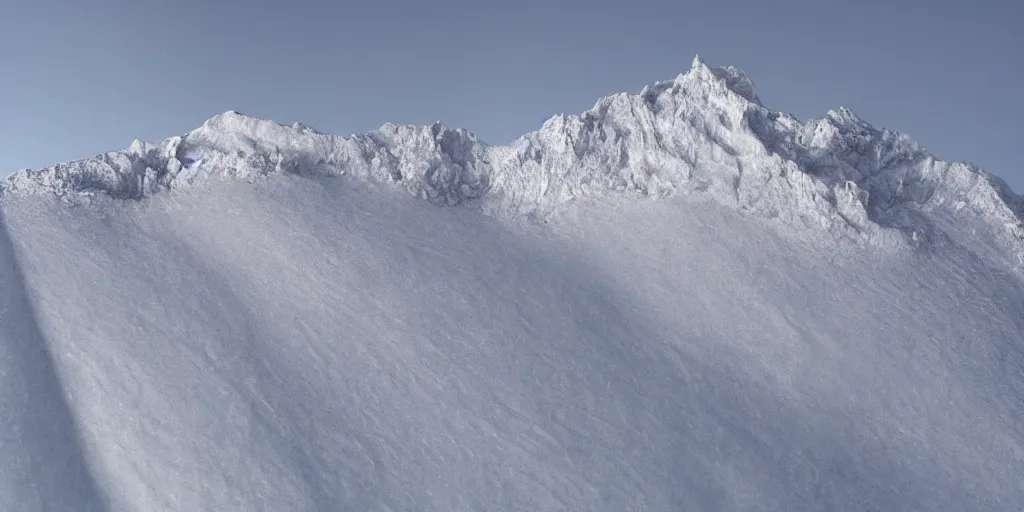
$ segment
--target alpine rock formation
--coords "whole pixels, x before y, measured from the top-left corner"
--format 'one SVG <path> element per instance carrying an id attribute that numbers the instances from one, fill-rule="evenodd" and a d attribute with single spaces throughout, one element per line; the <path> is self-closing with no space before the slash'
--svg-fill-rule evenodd
<path id="1" fill-rule="evenodd" d="M 844 107 L 807 122 L 764 106 L 748 76 L 734 67 L 712 68 L 696 57 L 690 71 L 632 94 L 608 96 L 580 115 L 557 115 L 509 145 L 489 146 L 461 128 L 390 125 L 350 139 L 228 112 L 183 135 L 44 169 L 18 171 L 1 184 L 3 301 L 0 316 L 0 506 L 12 510 L 1012 510 L 1024 507 L 1024 214 L 1024 200 L 999 179 L 969 164 L 938 160 L 904 134 L 875 128 Z"/>

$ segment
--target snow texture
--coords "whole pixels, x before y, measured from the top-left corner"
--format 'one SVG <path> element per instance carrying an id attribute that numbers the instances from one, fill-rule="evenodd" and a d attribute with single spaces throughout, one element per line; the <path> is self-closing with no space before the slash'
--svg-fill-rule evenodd
<path id="1" fill-rule="evenodd" d="M 581 115 L 558 115 L 508 146 L 488 146 L 463 129 L 390 125 L 348 139 L 227 112 L 182 136 L 10 177 L 2 186 L 0 234 L 0 510 L 810 510 L 1018 510 L 1024 503 L 1024 227 L 1024 202 L 1000 180 L 968 164 L 938 161 L 903 134 L 873 128 L 845 108 L 806 122 L 763 106 L 749 77 L 735 68 L 709 68 L 698 57 L 689 72 L 635 94 L 606 97 Z"/>

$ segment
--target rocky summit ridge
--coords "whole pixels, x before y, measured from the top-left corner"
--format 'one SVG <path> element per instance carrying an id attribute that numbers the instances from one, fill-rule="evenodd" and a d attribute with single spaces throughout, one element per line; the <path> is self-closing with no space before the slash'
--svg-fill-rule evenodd
<path id="1" fill-rule="evenodd" d="M 824 117 L 805 121 L 764 106 L 755 92 L 754 81 L 735 67 L 710 68 L 698 55 L 687 72 L 644 88 L 639 94 L 617 94 L 599 99 L 594 107 L 578 115 L 555 115 L 536 130 L 506 145 L 488 146 L 466 130 L 450 128 L 440 123 L 424 126 L 386 124 L 377 130 L 348 138 L 322 133 L 299 123 L 284 125 L 231 111 L 215 116 L 191 132 L 155 143 L 136 141 L 127 149 L 42 169 L 18 171 L 0 184 L 3 197 L 44 194 L 79 203 L 101 194 L 118 199 L 141 199 L 165 191 L 191 188 L 215 176 L 254 179 L 282 173 L 306 175 L 349 176 L 369 182 L 395 185 L 438 205 L 473 205 L 486 211 L 543 217 L 581 196 L 625 191 L 648 196 L 699 196 L 751 215 L 778 220 L 797 229 L 822 230 L 864 240 L 904 239 L 916 244 L 953 244 L 994 258 L 1018 270 L 1024 269 L 1024 199 L 1013 193 L 1004 181 L 972 165 L 936 159 L 907 135 L 871 126 L 845 107 L 830 111 Z"/>

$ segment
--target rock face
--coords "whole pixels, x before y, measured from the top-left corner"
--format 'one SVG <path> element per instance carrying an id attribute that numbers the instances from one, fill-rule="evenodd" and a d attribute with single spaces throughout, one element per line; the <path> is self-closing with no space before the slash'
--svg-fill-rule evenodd
<path id="1" fill-rule="evenodd" d="M 711 68 L 697 57 L 686 74 L 647 87 L 637 95 L 619 94 L 600 99 L 593 108 L 579 115 L 556 115 L 541 127 L 506 146 L 487 146 L 467 131 L 436 123 L 430 126 L 386 125 L 370 133 L 347 138 L 320 133 L 298 123 L 290 127 L 230 111 L 212 118 L 191 133 L 155 144 L 136 141 L 129 149 L 39 170 L 18 172 L 0 186 L 4 194 L 54 194 L 75 203 L 96 194 L 135 200 L 165 190 L 188 188 L 213 175 L 253 180 L 271 173 L 347 175 L 372 182 L 394 184 L 438 205 L 474 204 L 486 211 L 544 216 L 579 196 L 613 192 L 632 192 L 651 196 L 698 195 L 752 215 L 774 218 L 797 229 L 823 229 L 836 235 L 880 243 L 903 238 L 917 244 L 954 243 L 965 247 L 969 242 L 942 227 L 951 223 L 971 223 L 971 249 L 1020 271 L 1024 266 L 1024 201 L 998 178 L 968 164 L 937 160 L 904 134 L 872 127 L 845 107 L 828 112 L 823 118 L 802 122 L 792 116 L 763 106 L 748 75 L 733 67 Z"/>

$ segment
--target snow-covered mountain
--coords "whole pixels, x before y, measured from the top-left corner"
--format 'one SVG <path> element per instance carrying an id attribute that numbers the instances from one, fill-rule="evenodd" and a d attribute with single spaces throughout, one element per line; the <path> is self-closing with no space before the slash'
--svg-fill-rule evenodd
<path id="1" fill-rule="evenodd" d="M 368 134 L 344 138 L 228 112 L 185 135 L 40 170 L 19 171 L 0 185 L 2 212 L 0 342 L 0 506 L 19 510 L 1015 510 L 1024 501 L 1024 202 L 999 179 L 970 165 L 937 160 L 904 134 L 874 128 L 843 107 L 807 123 L 763 105 L 750 78 L 735 68 L 709 68 L 698 58 L 687 73 L 639 92 L 606 97 L 582 115 L 559 115 L 507 146 L 488 146 L 460 128 L 388 125 Z"/>
<path id="2" fill-rule="evenodd" d="M 580 115 L 555 115 L 541 129 L 505 146 L 488 146 L 463 129 L 451 129 L 439 123 L 430 126 L 386 125 L 374 132 L 347 138 L 323 134 L 298 123 L 290 127 L 228 111 L 213 118 L 195 131 L 154 144 L 137 141 L 127 150 L 108 153 L 94 159 L 15 173 L 0 189 L 6 195 L 24 193 L 52 194 L 75 200 L 98 193 L 118 198 L 141 198 L 162 190 L 185 188 L 212 175 L 252 179 L 278 173 L 331 176 L 348 175 L 371 183 L 397 183 L 413 194 L 439 204 L 476 203 L 486 210 L 545 216 L 581 196 L 610 191 L 632 191 L 647 195 L 699 195 L 742 212 L 777 219 L 800 230 L 813 227 L 836 234 L 874 240 L 889 239 L 895 230 L 916 240 L 943 241 L 992 250 L 985 253 L 1019 270 L 1024 268 L 1024 199 L 1014 194 L 1004 181 L 969 164 L 937 160 L 904 134 L 876 129 L 845 108 L 828 112 L 824 118 L 802 122 L 790 115 L 764 107 L 755 94 L 753 83 L 743 72 L 732 67 L 711 69 L 697 57 L 690 71 L 672 81 L 655 83 L 637 95 L 619 94 L 601 99 L 592 109 Z M 960 237 L 965 223 L 971 226 L 969 238 Z"/>

